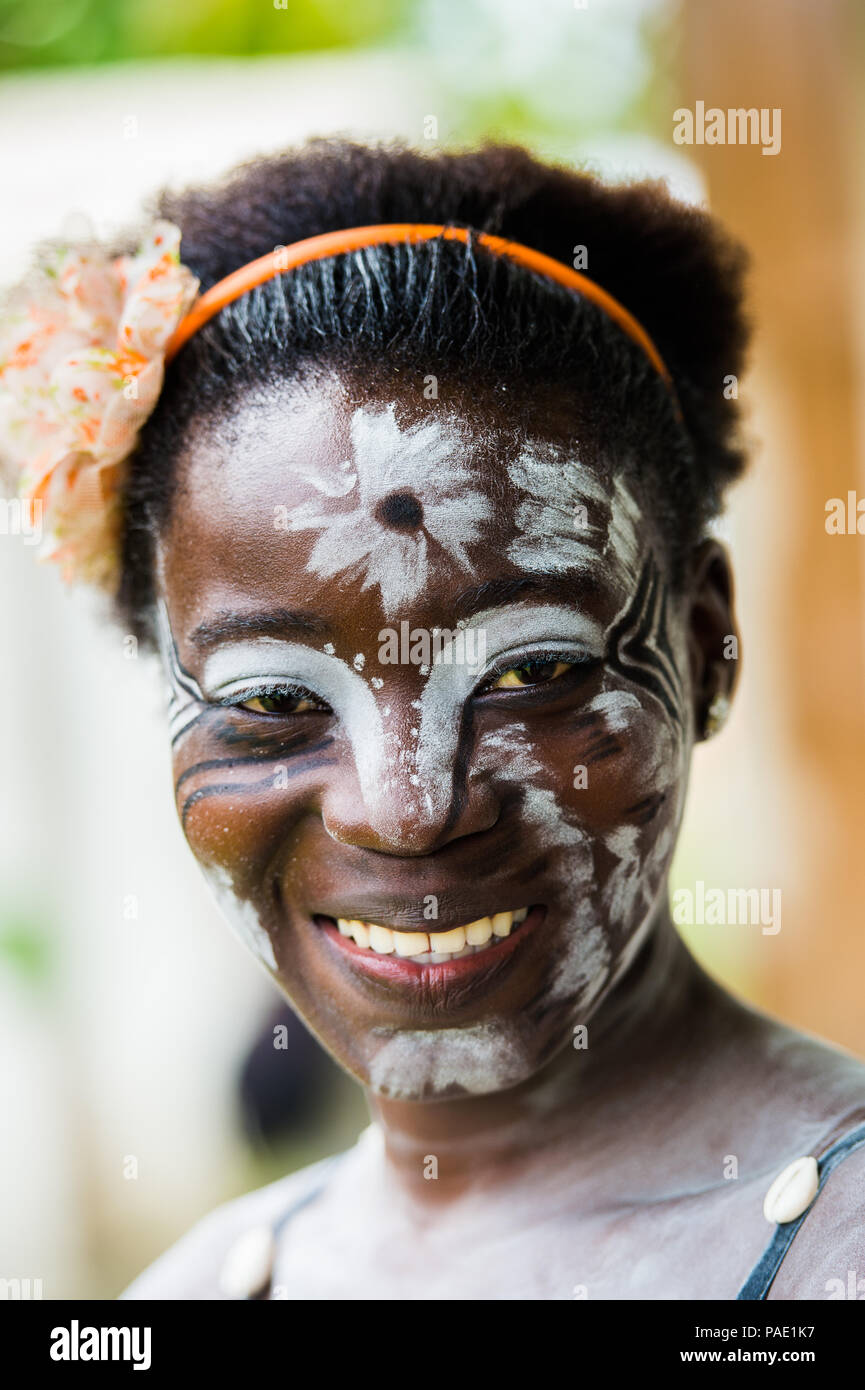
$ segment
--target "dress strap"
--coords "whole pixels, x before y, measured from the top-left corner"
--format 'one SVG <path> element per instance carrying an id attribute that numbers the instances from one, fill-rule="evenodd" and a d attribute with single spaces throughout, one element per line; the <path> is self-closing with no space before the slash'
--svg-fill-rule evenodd
<path id="1" fill-rule="evenodd" d="M 798 1231 L 832 1171 L 851 1153 L 865 1145 L 865 1120 L 833 1141 L 817 1160 L 818 1183 L 815 1195 L 798 1217 L 793 1220 L 778 1224 L 763 1254 L 746 1279 L 737 1296 L 737 1300 L 757 1301 L 766 1299 L 773 1281 Z M 840 1126 L 829 1135 L 830 1142 Z M 849 1123 L 849 1117 L 843 1123 Z"/>
<path id="2" fill-rule="evenodd" d="M 271 1223 L 272 1245 L 274 1260 L 279 1247 L 279 1239 L 285 1228 L 299 1212 L 318 1198 L 323 1192 L 334 1170 L 347 1155 L 344 1151 L 321 1161 L 316 1180 L 310 1188 Z M 265 1288 L 256 1295 L 257 1300 L 263 1301 L 272 1298 L 273 1276 L 273 1265 Z"/>
<path id="3" fill-rule="evenodd" d="M 283 1229 L 298 1212 L 318 1198 L 324 1190 L 334 1168 L 347 1155 L 340 1153 L 316 1162 L 308 1171 L 309 1181 L 300 1195 L 282 1212 L 275 1218 L 246 1228 L 238 1234 L 223 1257 L 218 1282 L 220 1292 L 229 1298 L 256 1301 L 269 1299 L 272 1295 L 273 1270 L 278 1250 L 279 1237 Z"/>

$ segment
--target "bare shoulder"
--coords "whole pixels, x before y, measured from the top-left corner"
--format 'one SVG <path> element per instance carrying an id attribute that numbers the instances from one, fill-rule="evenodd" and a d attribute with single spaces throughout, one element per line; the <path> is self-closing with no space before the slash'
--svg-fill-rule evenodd
<path id="1" fill-rule="evenodd" d="M 718 1049 L 722 1065 L 735 1075 L 735 1107 L 737 1116 L 744 1117 L 753 1133 L 764 1133 L 767 1150 L 790 1152 L 790 1159 L 813 1151 L 865 1118 L 865 1061 L 834 1043 L 794 1028 L 736 1001 L 737 1024 L 732 1045 Z"/>
<path id="2" fill-rule="evenodd" d="M 836 1156 L 803 1220 L 794 1235 L 767 1296 L 770 1301 L 855 1298 L 865 1300 L 865 1064 L 861 1059 L 833 1044 L 771 1021 L 763 1030 L 759 1052 L 764 1090 L 774 1098 L 763 1106 L 764 1115 L 772 1114 L 773 1147 L 781 1140 L 786 1150 L 782 1161 L 778 1150 L 778 1170 L 798 1157 L 812 1155 L 820 1161 L 832 1152 Z"/>
<path id="3" fill-rule="evenodd" d="M 849 1150 L 828 1176 L 795 1236 L 768 1295 L 770 1300 L 865 1300 L 865 1122 L 859 1118 L 860 1143 Z"/>
<path id="4" fill-rule="evenodd" d="M 333 1163 L 333 1159 L 324 1159 L 252 1192 L 222 1204 L 198 1221 L 192 1228 L 134 1280 L 118 1297 L 125 1300 L 224 1300 L 233 1296 L 221 1286 L 220 1277 L 227 1258 L 243 1238 L 272 1226 L 278 1219 L 320 1188 Z M 255 1236 L 251 1253 L 254 1259 Z"/>

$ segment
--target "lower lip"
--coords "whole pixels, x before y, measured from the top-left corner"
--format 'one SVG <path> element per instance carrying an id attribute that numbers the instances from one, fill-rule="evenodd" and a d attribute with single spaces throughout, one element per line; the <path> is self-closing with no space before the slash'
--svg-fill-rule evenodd
<path id="1" fill-rule="evenodd" d="M 454 960 L 444 960 L 440 963 L 415 963 L 411 957 L 401 957 L 394 954 L 380 954 L 357 945 L 352 938 L 343 936 L 335 925 L 317 920 L 316 927 L 353 966 L 378 979 L 400 985 L 423 988 L 428 986 L 457 984 L 498 969 L 539 926 L 546 916 L 546 907 L 540 905 L 532 908 L 522 923 L 514 927 L 508 937 L 480 952 Z"/>

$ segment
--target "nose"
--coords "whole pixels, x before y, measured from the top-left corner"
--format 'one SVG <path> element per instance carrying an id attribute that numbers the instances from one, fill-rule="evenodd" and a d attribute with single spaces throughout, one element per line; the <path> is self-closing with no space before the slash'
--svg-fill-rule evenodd
<path id="1" fill-rule="evenodd" d="M 336 842 L 395 856 L 418 857 L 433 853 L 453 841 L 491 829 L 499 821 L 500 799 L 490 780 L 472 769 L 470 753 L 455 729 L 452 749 L 441 746 L 425 754 L 417 746 L 417 731 L 407 720 L 404 739 L 392 738 L 377 776 L 359 776 L 355 757 L 340 758 L 322 795 L 321 812 L 326 831 Z"/>

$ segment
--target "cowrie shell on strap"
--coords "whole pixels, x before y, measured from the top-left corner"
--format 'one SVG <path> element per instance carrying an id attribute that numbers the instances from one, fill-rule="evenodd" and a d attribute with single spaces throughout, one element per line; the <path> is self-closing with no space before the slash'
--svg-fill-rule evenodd
<path id="1" fill-rule="evenodd" d="M 275 1251 L 275 1244 L 272 1231 L 267 1225 L 251 1227 L 231 1245 L 223 1262 L 219 1278 L 219 1289 L 230 1298 L 249 1298 L 263 1291 L 268 1284 L 271 1276 Z"/>
<path id="2" fill-rule="evenodd" d="M 788 1223 L 800 1217 L 810 1205 L 817 1193 L 819 1180 L 817 1160 L 812 1156 L 803 1156 L 790 1163 L 773 1181 L 764 1199 L 763 1214 L 768 1222 L 781 1224 Z"/>

